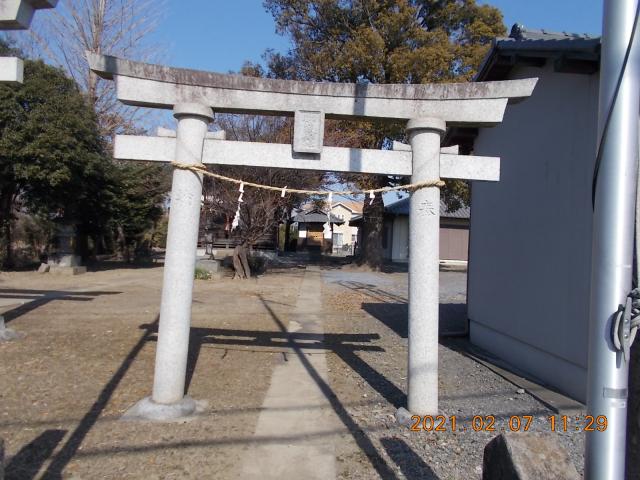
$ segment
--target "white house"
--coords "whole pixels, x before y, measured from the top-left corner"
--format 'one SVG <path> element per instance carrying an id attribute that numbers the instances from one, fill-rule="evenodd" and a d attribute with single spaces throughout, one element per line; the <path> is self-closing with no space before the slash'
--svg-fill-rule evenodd
<path id="1" fill-rule="evenodd" d="M 355 216 L 362 215 L 363 205 L 362 201 L 359 202 L 355 201 L 342 200 L 332 205 L 331 214 L 345 223 L 333 225 L 333 249 L 334 253 L 353 254 L 358 237 L 358 227 L 348 225 L 349 221 Z"/>
<path id="2" fill-rule="evenodd" d="M 503 80 L 536 77 L 540 79 L 531 99 L 508 108 L 503 124 L 491 129 L 450 131 L 448 141 L 472 147 L 477 155 L 501 156 L 501 177 L 498 183 L 477 183 L 472 185 L 468 303 L 471 341 L 532 376 L 581 401 L 586 398 L 586 386 L 592 220 L 591 192 L 596 150 L 600 40 L 589 36 L 528 30 L 516 24 L 510 35 L 495 42 L 477 76 L 476 81 Z"/>

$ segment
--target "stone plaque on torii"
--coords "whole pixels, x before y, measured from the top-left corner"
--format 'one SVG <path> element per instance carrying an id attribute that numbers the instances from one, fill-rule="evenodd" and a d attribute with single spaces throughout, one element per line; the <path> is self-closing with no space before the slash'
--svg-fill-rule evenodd
<path id="1" fill-rule="evenodd" d="M 212 164 L 350 172 L 411 177 L 411 184 L 447 178 L 489 181 L 499 181 L 499 158 L 458 155 L 455 151 L 441 148 L 441 138 L 448 126 L 492 126 L 501 122 L 507 105 L 530 96 L 538 79 L 477 83 L 407 85 L 351 84 L 278 80 L 205 72 L 140 63 L 87 53 L 91 69 L 101 77 L 116 81 L 117 98 L 127 105 L 172 109 L 178 122 L 176 134 L 153 137 L 117 135 L 113 154 L 117 159 L 168 162 L 197 165 Z M 154 419 L 168 419 L 190 414 L 195 410 L 195 402 L 184 394 L 202 181 L 202 175 L 188 170 L 174 169 L 153 389 L 152 396 L 142 400 L 134 408 L 137 414 Z M 438 188 L 423 188 L 412 193 L 410 203 L 409 321 L 408 410 L 417 415 L 437 414 L 438 407 L 439 215 L 440 193 Z M 391 151 L 328 147 L 322 145 L 324 118 L 356 119 L 366 118 L 406 121 L 410 145 L 395 144 Z M 294 145 L 228 141 L 206 133 L 214 112 L 294 116 Z"/>

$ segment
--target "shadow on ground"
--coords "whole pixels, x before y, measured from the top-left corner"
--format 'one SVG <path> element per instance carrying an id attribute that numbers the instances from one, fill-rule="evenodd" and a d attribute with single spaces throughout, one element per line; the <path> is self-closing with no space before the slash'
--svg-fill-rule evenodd
<path id="1" fill-rule="evenodd" d="M 295 355 L 304 366 L 356 443 L 381 478 L 394 480 L 397 476 L 367 434 L 352 417 L 331 387 L 314 368 L 307 357 L 308 353 L 329 351 L 335 354 L 395 408 L 406 405 L 406 394 L 391 381 L 359 356 L 360 352 L 384 353 L 385 349 L 373 343 L 381 339 L 377 333 L 351 334 L 334 334 L 292 333 L 287 331 L 285 324 L 274 311 L 268 301 L 261 297 L 262 302 L 277 328 L 273 332 L 210 328 L 191 328 L 186 390 L 188 390 L 202 347 L 219 348 L 224 351 L 236 348 L 246 349 L 285 351 L 284 357 Z M 68 434 L 62 430 L 48 430 L 20 450 L 13 458 L 8 467 L 8 478 L 33 478 L 51 457 L 50 462 L 41 478 L 60 480 L 66 467 L 73 458 L 80 454 L 79 450 L 86 437 L 96 423 L 133 362 L 148 341 L 157 341 L 158 318 L 153 323 L 141 325 L 142 335 L 124 358 L 117 370 L 73 431 Z M 406 478 L 437 479 L 432 469 L 404 442 L 396 438 L 386 438 L 381 441 L 384 450 Z M 381 303 L 365 303 L 362 308 L 400 335 L 406 337 L 407 310 L 406 299 L 380 290 L 372 293 L 381 297 Z M 121 292 L 92 292 L 4 291 L 0 290 L 0 294 L 45 295 L 24 306 L 27 310 L 14 309 L 8 316 L 13 319 L 51 300 L 89 301 L 99 295 L 113 295 Z M 147 448 L 188 447 L 190 442 L 175 444 L 168 442 Z M 109 449 L 99 454 L 115 454 L 119 451 L 137 451 L 137 447 L 127 447 L 123 449 Z M 449 307 L 452 315 L 460 315 L 464 304 Z M 235 441 L 231 439 L 218 441 L 214 439 L 210 444 Z M 141 451 L 148 447 L 140 446 Z"/>
<path id="2" fill-rule="evenodd" d="M 362 309 L 392 330 L 399 336 L 403 338 L 408 338 L 408 304 L 404 303 L 362 303 Z M 459 335 L 466 332 L 467 313 L 466 304 L 458 303 L 441 303 L 439 306 L 439 336 Z"/>
<path id="3" fill-rule="evenodd" d="M 337 355 L 396 408 L 406 403 L 406 394 L 356 354 L 361 351 L 385 353 L 384 349 L 370 343 L 380 338 L 378 334 L 321 334 L 288 332 L 284 323 L 264 298 L 259 297 L 278 328 L 275 332 L 207 328 L 191 328 L 189 360 L 187 370 L 187 390 L 193 375 L 201 348 L 205 345 L 214 346 L 223 350 L 242 347 L 244 351 L 252 347 L 259 349 L 290 349 L 292 353 L 284 353 L 285 359 L 287 355 L 296 355 L 318 387 L 324 394 L 335 413 L 349 431 L 357 444 L 382 479 L 397 479 L 396 475 L 380 454 L 366 433 L 351 416 L 330 386 L 315 369 L 306 355 L 315 351 L 330 351 Z M 396 452 L 399 447 L 390 440 L 388 444 L 388 450 Z M 420 460 L 420 465 L 424 465 L 431 472 L 430 468 Z M 406 463 L 407 451 L 402 456 Z M 402 463 L 401 470 L 408 467 Z M 414 453 L 415 458 L 420 458 Z"/>
<path id="4" fill-rule="evenodd" d="M 327 350 L 332 351 L 396 407 L 405 404 L 405 394 L 392 383 L 358 356 L 356 352 L 363 351 L 384 353 L 384 349 L 370 343 L 380 339 L 378 334 L 336 334 L 288 333 L 284 324 L 264 299 L 264 304 L 279 330 L 273 332 L 207 328 L 192 328 L 187 377 L 189 383 L 193 375 L 202 346 L 206 345 L 224 350 L 252 347 L 259 349 L 269 348 L 282 350 L 286 348 L 290 352 L 283 355 L 296 355 L 327 399 L 335 412 L 383 480 L 397 478 L 364 431 L 350 415 L 345 406 L 340 402 L 330 386 L 315 370 L 307 357 L 308 352 Z M 147 342 L 157 340 L 158 319 L 152 323 L 140 325 L 144 333 L 122 361 L 120 366 L 76 427 L 69 435 L 63 430 L 48 430 L 20 450 L 11 460 L 7 469 L 7 479 L 35 478 L 42 467 L 51 458 L 50 462 L 41 478 L 48 479 L 61 479 L 68 464 L 77 455 L 84 440 L 98 420 L 134 360 Z M 138 448 L 108 449 L 97 454 L 112 454 L 161 448 L 183 448 L 200 445 L 182 442 L 178 443 L 167 442 L 166 444 Z M 206 442 L 202 446 L 233 442 L 233 439 Z M 389 443 L 391 451 L 396 451 L 398 447 Z M 248 438 L 240 441 L 248 443 L 256 439 Z M 406 451 L 402 456 L 406 462 Z M 409 467 L 398 465 L 401 469 Z M 278 442 L 283 439 L 271 439 Z M 53 454 L 61 443 L 59 450 Z"/>
<path id="5" fill-rule="evenodd" d="M 149 339 L 153 332 L 157 331 L 158 317 L 154 322 L 143 326 L 143 333 L 139 339 L 123 360 L 111 379 L 104 387 L 96 400 L 60 449 L 54 456 L 41 478 L 46 479 L 63 479 L 63 470 L 77 453 L 82 443 L 98 419 L 133 362 Z M 49 452 L 40 463 L 43 464 L 55 449 L 54 445 L 42 449 Z M 56 446 L 60 441 L 61 437 L 56 440 Z"/>
<path id="6" fill-rule="evenodd" d="M 343 287 L 366 296 L 375 301 L 362 303 L 362 309 L 384 324 L 402 338 L 408 338 L 408 314 L 409 310 L 408 299 L 403 295 L 385 290 L 377 285 L 355 281 L 343 281 L 336 282 Z M 466 303 L 454 302 L 447 303 L 440 302 L 439 307 L 439 336 L 467 334 L 467 312 Z"/>
<path id="7" fill-rule="evenodd" d="M 105 295 L 115 295 L 123 293 L 118 291 L 85 291 L 81 292 L 69 291 L 47 290 L 7 289 L 0 289 L 0 299 L 13 300 L 18 304 L 22 302 L 27 302 L 15 307 L 2 313 L 0 309 L 0 314 L 5 318 L 5 324 L 40 307 L 47 304 L 52 301 L 63 301 L 86 302 L 91 301 L 97 297 Z"/>
<path id="8" fill-rule="evenodd" d="M 397 408 L 405 404 L 406 395 L 383 375 L 358 356 L 358 352 L 366 351 L 384 353 L 385 349 L 370 343 L 380 339 L 379 334 L 333 334 L 291 333 L 286 330 L 275 332 L 206 328 L 199 328 L 193 327 L 191 331 L 189 354 L 187 367 L 186 394 L 192 379 L 200 352 L 203 345 L 214 346 L 224 351 L 223 358 L 227 351 L 242 347 L 242 352 L 254 347 L 257 351 L 291 349 L 295 352 L 315 353 L 313 351 L 328 351 L 334 353 L 340 358 L 384 397 L 388 401 Z M 283 353 L 285 358 L 294 353 Z"/>
<path id="9" fill-rule="evenodd" d="M 439 478 L 431 468 L 431 467 L 424 462 L 420 456 L 415 453 L 407 443 L 400 439 L 392 437 L 393 438 L 382 438 L 381 442 L 385 450 L 389 456 L 400 469 L 405 478 L 411 480 L 439 480 Z"/>
<path id="10" fill-rule="evenodd" d="M 377 450 L 371 440 L 351 416 L 345 407 L 340 401 L 329 385 L 313 367 L 300 347 L 296 347 L 294 342 L 291 345 L 299 359 L 312 378 L 329 402 L 335 413 L 349 431 L 358 446 L 367 457 L 369 461 L 380 477 L 379 478 L 392 480 L 397 478 L 393 471 Z M 281 332 L 289 335 L 285 325 L 265 300 L 261 297 L 262 302 Z M 341 335 L 335 335 L 337 338 Z"/>
<path id="11" fill-rule="evenodd" d="M 36 478 L 37 473 L 50 456 L 67 433 L 66 430 L 51 429 L 44 432 L 22 448 L 11 460 L 6 467 L 5 476 L 6 480 L 28 480 Z"/>

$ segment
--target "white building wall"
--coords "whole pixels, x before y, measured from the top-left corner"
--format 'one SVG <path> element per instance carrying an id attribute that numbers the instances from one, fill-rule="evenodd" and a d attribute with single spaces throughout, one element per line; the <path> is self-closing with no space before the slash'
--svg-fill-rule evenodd
<path id="1" fill-rule="evenodd" d="M 598 91 L 598 75 L 555 73 L 548 61 L 544 68 L 516 67 L 509 78 L 541 77 L 531 98 L 519 104 L 508 106 L 503 125 L 490 129 L 481 129 L 475 145 L 475 154 L 501 156 L 501 178 L 499 183 L 475 182 L 472 187 L 472 206 L 468 292 L 468 314 L 470 319 L 471 341 L 521 369 L 581 401 L 585 401 L 592 217 L 591 188 L 595 158 Z"/>
<path id="2" fill-rule="evenodd" d="M 353 236 L 357 239 L 358 228 L 356 227 L 349 226 L 349 221 L 352 217 L 352 211 L 341 205 L 334 205 L 332 209 L 332 214 L 343 220 L 346 223 L 340 224 L 333 224 L 333 233 L 342 233 L 344 245 L 350 245 L 354 243 Z"/>
<path id="3" fill-rule="evenodd" d="M 396 216 L 393 221 L 392 238 L 392 245 L 391 258 L 393 262 L 409 262 L 409 216 Z"/>

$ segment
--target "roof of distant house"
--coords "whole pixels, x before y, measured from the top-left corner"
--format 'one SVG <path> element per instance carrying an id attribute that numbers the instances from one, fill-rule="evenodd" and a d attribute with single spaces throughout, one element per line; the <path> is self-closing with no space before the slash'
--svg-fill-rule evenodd
<path id="1" fill-rule="evenodd" d="M 493 45 L 480 67 L 475 78 L 476 81 L 500 80 L 505 78 L 509 70 L 517 63 L 529 63 L 540 66 L 548 59 L 553 59 L 556 71 L 571 73 L 594 73 L 599 70 L 600 48 L 600 37 L 584 34 L 528 29 L 520 24 L 516 24 L 512 27 L 509 37 L 501 37 L 494 40 Z"/>
<path id="2" fill-rule="evenodd" d="M 323 223 L 327 222 L 327 214 L 316 209 L 308 212 L 301 212 L 296 215 L 293 219 L 294 222 L 303 223 Z M 344 223 L 344 220 L 340 219 L 336 216 L 332 214 L 331 217 L 331 223 L 340 224 Z"/>
<path id="3" fill-rule="evenodd" d="M 446 218 L 470 219 L 470 207 L 463 207 L 454 211 L 448 211 L 445 202 L 441 200 L 440 203 L 440 217 Z M 397 215 L 409 215 L 410 205 L 410 198 L 407 197 L 385 207 L 385 212 Z"/>
<path id="4" fill-rule="evenodd" d="M 470 207 L 466 206 L 454 211 L 448 211 L 445 202 L 441 200 L 440 203 L 440 218 L 445 218 L 470 219 Z M 409 215 L 410 207 L 410 198 L 408 197 L 385 206 L 385 213 L 395 215 Z M 362 219 L 362 215 L 356 215 L 350 220 L 349 224 L 358 224 Z"/>
<path id="5" fill-rule="evenodd" d="M 355 214 L 361 214 L 363 210 L 363 201 L 357 202 L 359 201 L 345 200 L 341 200 L 333 203 L 333 207 L 338 206 L 336 205 L 341 205 L 350 210 Z"/>

